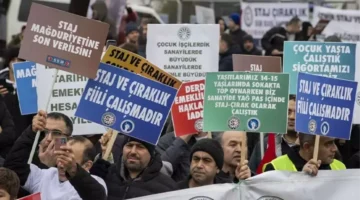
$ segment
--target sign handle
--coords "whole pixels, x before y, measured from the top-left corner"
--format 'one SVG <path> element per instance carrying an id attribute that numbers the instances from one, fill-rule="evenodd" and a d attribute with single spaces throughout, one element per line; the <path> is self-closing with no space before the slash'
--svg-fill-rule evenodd
<path id="1" fill-rule="evenodd" d="M 211 139 L 212 137 L 212 135 L 210 131 L 209 131 L 207 136 L 209 136 L 207 137 Z"/>
<path id="2" fill-rule="evenodd" d="M 242 165 L 247 158 L 247 136 L 246 132 L 242 132 L 239 134 L 244 134 L 244 135 L 241 140 L 241 147 L 240 145 L 241 151 L 241 158 L 240 162 Z"/>
<path id="3" fill-rule="evenodd" d="M 318 159 L 319 144 L 320 136 L 318 135 L 316 135 L 314 147 L 313 160 L 314 158 L 316 162 Z"/>
<path id="4" fill-rule="evenodd" d="M 28 161 L 28 164 L 31 164 L 33 159 L 38 142 L 40 135 L 40 131 L 37 131 L 35 138 L 30 154 Z M 51 87 L 50 93 L 47 100 L 46 107 L 45 106 L 46 110 L 46 112 L 49 106 L 52 95 L 52 91 L 54 87 L 58 73 L 58 69 L 55 69 L 55 72 Z"/>
<path id="5" fill-rule="evenodd" d="M 264 134 L 262 131 L 260 134 L 260 146 L 261 160 L 263 159 L 265 150 L 264 147 L 265 149 L 264 144 Z"/>
<path id="6" fill-rule="evenodd" d="M 118 132 L 114 130 L 110 129 L 107 133 L 112 132 L 112 135 L 109 141 L 108 142 L 105 153 L 103 156 L 103 157 L 104 160 L 108 160 L 109 157 L 113 147 L 115 141 L 118 135 Z"/>

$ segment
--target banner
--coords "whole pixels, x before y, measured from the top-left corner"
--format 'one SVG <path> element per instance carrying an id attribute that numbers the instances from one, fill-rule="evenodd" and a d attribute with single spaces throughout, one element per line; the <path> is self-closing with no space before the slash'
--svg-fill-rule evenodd
<path id="1" fill-rule="evenodd" d="M 360 180 L 360 169 L 352 169 L 350 170 L 320 170 L 317 176 L 313 177 L 301 172 L 273 171 L 264 173 L 250 178 L 237 184 L 215 184 L 207 186 L 193 188 L 170 192 L 152 195 L 130 199 L 133 200 L 219 200 L 306 200 L 337 200 L 341 199 L 352 200 L 356 200 L 360 195 L 360 191 L 358 188 L 358 184 Z"/>
<path id="2" fill-rule="evenodd" d="M 205 80 L 198 80 L 200 81 L 195 81 L 184 83 L 181 86 L 178 92 L 171 110 L 172 118 L 174 129 L 175 135 L 178 137 L 183 135 L 194 134 L 202 131 L 203 127 L 203 104 L 204 98 Z"/>
<path id="3" fill-rule="evenodd" d="M 254 37 L 254 39 L 261 39 L 265 33 L 275 26 L 284 26 L 292 18 L 296 16 L 300 18 L 303 21 L 309 21 L 309 7 L 308 3 L 276 3 L 272 2 L 266 3 L 251 3 L 241 2 L 242 11 L 242 15 L 241 26 L 243 30 Z"/>
<path id="4" fill-rule="evenodd" d="M 344 42 L 355 42 L 360 41 L 360 10 L 348 10 L 328 8 L 319 6 L 314 6 L 312 24 L 314 25 L 318 23 L 322 19 L 329 20 L 330 22 L 321 34 L 325 37 L 335 35 L 339 37 Z"/>
<path id="5" fill-rule="evenodd" d="M 36 81 L 36 63 L 30 62 L 19 62 L 13 64 L 14 75 L 19 103 L 20 111 L 21 111 L 21 115 L 25 115 L 37 113 L 38 112 L 37 105 Z"/>
<path id="6" fill-rule="evenodd" d="M 124 49 L 117 47 L 113 46 L 109 46 L 106 52 L 101 61 L 101 62 L 115 66 L 132 72 L 143 76 L 153 80 L 175 88 L 179 88 L 181 84 L 181 81 L 177 79 L 163 70 L 154 65 L 144 58 L 138 55 Z"/>
<path id="7" fill-rule="evenodd" d="M 296 94 L 296 85 L 298 72 L 303 72 L 336 78 L 344 79 L 353 81 L 355 78 L 355 66 L 356 44 L 347 43 L 329 42 L 322 43 L 318 42 L 289 42 L 285 41 L 284 46 L 284 58 L 283 71 L 290 74 L 290 94 Z"/>
<path id="8" fill-rule="evenodd" d="M 356 91 L 357 87 L 357 82 L 331 78 L 314 75 L 299 72 L 297 85 L 296 112 L 295 130 L 298 132 L 313 134 L 349 140 L 351 132 Z"/>
<path id="9" fill-rule="evenodd" d="M 24 35 L 19 54 L 19 57 L 28 60 L 51 67 L 78 74 L 91 78 L 95 78 L 98 65 L 106 39 L 109 29 L 109 24 L 95 20 L 91 20 L 84 17 L 62 11 L 39 4 L 33 3 L 31 7 Z"/>
<path id="10" fill-rule="evenodd" d="M 218 72 L 219 56 L 219 45 L 220 29 L 218 24 L 194 24 L 149 24 L 148 27 L 146 53 L 148 60 L 180 80 L 185 82 L 190 81 L 201 80 L 205 78 L 206 72 Z"/>
<path id="11" fill-rule="evenodd" d="M 233 54 L 233 67 L 234 71 L 242 71 L 263 72 L 281 72 L 281 57 L 269 56 L 263 56 L 245 55 L 241 55 Z"/>
<path id="12" fill-rule="evenodd" d="M 177 91 L 176 89 L 119 68 L 102 63 L 101 62 L 96 79 L 89 79 L 86 86 L 75 115 L 77 116 L 108 127 L 130 136 L 149 143 L 156 145 L 176 95 Z"/>
<path id="13" fill-rule="evenodd" d="M 207 73 L 205 81 L 204 114 L 204 123 L 203 127 L 204 131 L 223 131 L 232 130 L 250 132 L 262 132 L 283 133 L 287 133 L 287 124 L 289 85 L 289 74 L 271 73 L 233 72 L 216 72 L 214 73 Z"/>
<path id="14" fill-rule="evenodd" d="M 88 79 L 86 77 L 59 70 L 55 82 L 53 89 L 50 84 L 53 82 L 55 71 L 55 69 L 47 68 L 43 65 L 37 64 L 37 75 L 36 82 L 37 86 L 36 91 L 38 97 L 48 97 L 51 92 L 51 97 L 48 108 L 45 108 L 47 102 L 47 98 L 38 98 L 37 108 L 45 110 L 48 112 L 59 112 L 64 114 L 68 116 L 71 120 L 73 124 L 73 135 L 104 134 L 106 131 L 105 127 L 104 127 L 92 122 L 75 116 L 75 112 L 78 106 L 80 99 L 85 87 L 86 83 Z"/>
<path id="15" fill-rule="evenodd" d="M 214 9 L 201 6 L 196 5 L 195 8 L 196 17 L 198 25 L 199 24 L 216 24 L 215 14 Z"/>

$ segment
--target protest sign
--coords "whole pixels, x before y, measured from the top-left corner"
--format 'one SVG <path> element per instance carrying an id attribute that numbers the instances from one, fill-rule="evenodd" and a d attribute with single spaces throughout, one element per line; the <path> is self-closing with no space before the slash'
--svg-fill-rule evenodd
<path id="1" fill-rule="evenodd" d="M 24 33 L 24 38 L 22 41 L 19 57 L 28 60 L 51 67 L 78 74 L 91 78 L 95 78 L 100 58 L 110 25 L 95 20 L 91 20 L 84 17 L 69 13 L 42 5 L 33 3 L 28 17 L 27 26 Z"/>
<path id="2" fill-rule="evenodd" d="M 355 65 L 356 45 L 349 43 L 328 42 L 324 43 L 316 42 L 286 42 L 284 44 L 284 58 L 283 71 L 290 74 L 290 94 L 296 94 L 296 85 L 298 72 L 305 72 L 335 78 L 339 78 L 349 80 L 354 80 L 355 72 Z"/>
<path id="3" fill-rule="evenodd" d="M 33 194 L 19 199 L 17 200 L 41 200 L 41 194 L 39 193 L 35 193 L 37 194 Z"/>
<path id="4" fill-rule="evenodd" d="M 50 68 L 46 68 L 43 65 L 37 64 L 37 75 L 36 82 L 37 86 L 36 90 L 39 97 L 46 96 L 51 96 L 49 104 L 47 108 L 46 107 L 47 100 L 44 100 L 44 98 L 38 98 L 37 108 L 45 110 L 48 112 L 59 112 L 64 114 L 68 116 L 71 120 L 73 124 L 73 135 L 101 134 L 106 132 L 105 128 L 97 124 L 81 118 L 75 116 L 75 112 L 78 106 L 80 99 L 85 87 L 87 81 L 86 77 L 71 73 L 60 70 L 57 75 L 54 86 L 53 88 L 49 87 L 49 82 L 52 82 L 55 69 Z"/>
<path id="5" fill-rule="evenodd" d="M 214 9 L 201 6 L 196 5 L 195 7 L 196 19 L 198 24 L 215 24 L 215 16 Z"/>
<path id="6" fill-rule="evenodd" d="M 287 123 L 289 84 L 289 74 L 269 73 L 237 72 L 219 72 L 217 73 L 207 73 L 205 81 L 205 87 L 203 127 L 204 131 L 222 131 L 233 130 L 240 131 L 261 132 L 286 133 L 287 129 Z"/>
<path id="7" fill-rule="evenodd" d="M 233 67 L 234 71 L 241 71 L 262 72 L 281 72 L 281 59 L 280 57 L 268 56 L 263 56 L 243 55 L 233 54 Z"/>
<path id="8" fill-rule="evenodd" d="M 176 95 L 177 91 L 176 89 L 149 79 L 130 72 L 126 70 L 102 63 L 101 62 L 96 79 L 89 79 L 86 86 L 75 115 L 110 128 L 119 132 L 152 144 L 156 145 Z"/>
<path id="9" fill-rule="evenodd" d="M 303 21 L 309 21 L 309 8 L 308 3 L 276 3 L 272 2 L 266 3 L 250 3 L 242 2 L 241 7 L 243 8 L 241 24 L 242 29 L 252 36 L 256 39 L 261 39 L 265 33 L 275 26 L 282 26 L 286 24 L 290 19 L 296 16 L 300 18 Z"/>
<path id="10" fill-rule="evenodd" d="M 30 62 L 19 62 L 13 64 L 14 76 L 16 84 L 20 110 L 22 115 L 24 115 L 33 114 L 38 112 L 37 105 L 36 81 L 36 63 Z"/>
<path id="11" fill-rule="evenodd" d="M 178 137 L 184 135 L 193 134 L 202 131 L 203 125 L 203 105 L 205 84 L 205 80 L 198 80 L 200 81 L 195 81 L 183 83 L 178 91 L 178 92 L 171 110 L 172 118 L 174 129 L 175 135 Z"/>
<path id="12" fill-rule="evenodd" d="M 163 70 L 154 65 L 144 58 L 138 55 L 124 49 L 117 47 L 113 46 L 109 46 L 106 52 L 101 61 L 101 62 L 115 66 L 132 72 L 143 76 L 153 80 L 175 88 L 179 88 L 181 84 L 181 81 L 177 79 Z"/>
<path id="13" fill-rule="evenodd" d="M 304 133 L 320 135 L 337 138 L 341 138 L 346 140 L 350 139 L 356 90 L 357 90 L 357 82 L 331 78 L 309 74 L 303 73 L 299 73 L 297 84 L 296 113 L 295 130 Z"/>
<path id="14" fill-rule="evenodd" d="M 218 71 L 219 55 L 219 44 L 220 30 L 218 24 L 156 24 L 149 24 L 148 27 L 146 53 L 147 59 L 159 67 L 163 69 L 175 77 L 185 82 L 190 81 L 200 80 L 204 79 L 206 72 L 214 72 Z"/>

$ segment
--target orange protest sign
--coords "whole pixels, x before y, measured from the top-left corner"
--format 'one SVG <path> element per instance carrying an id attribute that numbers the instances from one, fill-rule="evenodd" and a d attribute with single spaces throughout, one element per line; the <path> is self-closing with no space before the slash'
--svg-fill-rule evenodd
<path id="1" fill-rule="evenodd" d="M 101 62 L 115 66 L 132 72 L 143 76 L 148 78 L 159 82 L 177 89 L 181 87 L 181 81 L 177 79 L 163 70 L 159 68 L 144 58 L 138 55 L 124 49 L 117 47 L 113 46 L 109 46 L 106 52 L 101 61 Z"/>

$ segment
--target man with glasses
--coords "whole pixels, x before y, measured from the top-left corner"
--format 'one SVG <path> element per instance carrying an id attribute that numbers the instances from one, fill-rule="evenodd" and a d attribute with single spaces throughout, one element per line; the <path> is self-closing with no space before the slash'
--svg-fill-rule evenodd
<path id="1" fill-rule="evenodd" d="M 15 171 L 19 177 L 21 186 L 31 193 L 41 192 L 41 199 L 52 200 L 106 200 L 106 186 L 104 181 L 98 177 L 90 175 L 89 170 L 92 166 L 92 161 L 95 156 L 94 148 L 91 142 L 85 138 L 79 139 L 70 138 L 73 128 L 71 121 L 68 116 L 60 113 L 47 113 L 43 111 L 39 111 L 33 119 L 32 125 L 25 130 L 16 142 L 10 152 L 5 162 L 4 166 Z M 27 164 L 27 162 L 37 131 L 41 131 L 45 136 L 44 142 L 49 144 L 48 147 L 52 146 L 56 138 L 62 137 L 69 138 L 68 144 L 63 144 L 53 152 L 53 157 L 55 158 L 56 168 L 52 167 L 48 169 L 41 169 L 37 166 L 33 164 Z"/>

